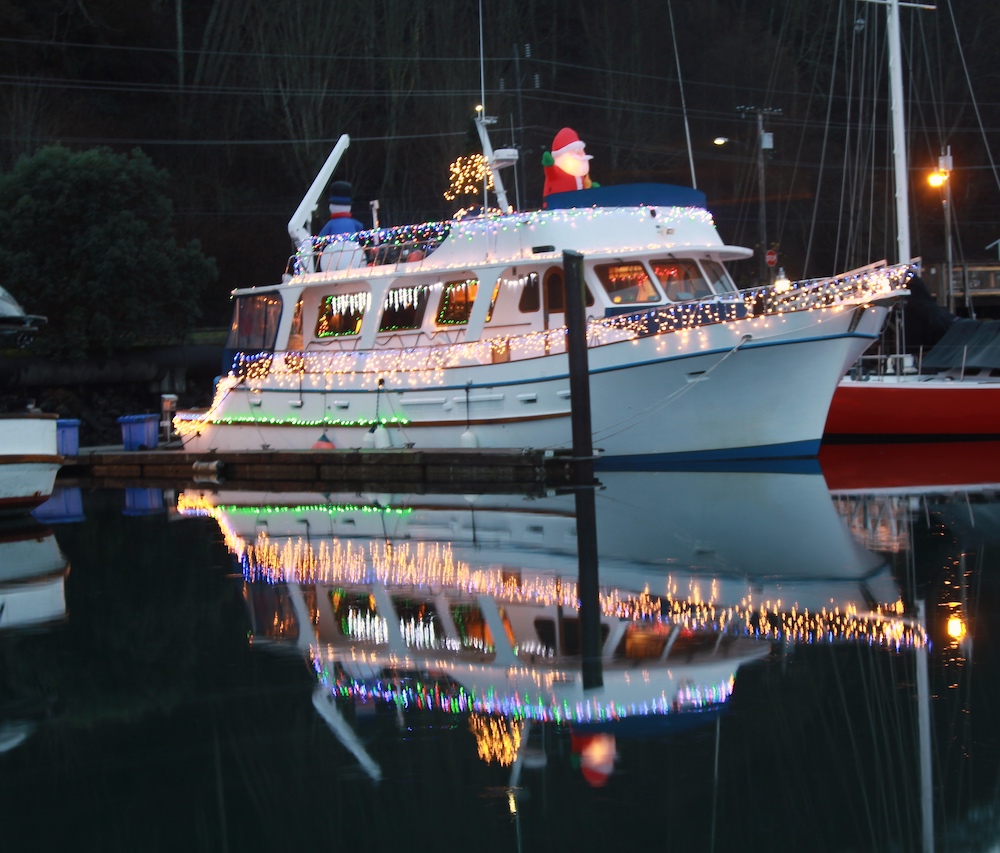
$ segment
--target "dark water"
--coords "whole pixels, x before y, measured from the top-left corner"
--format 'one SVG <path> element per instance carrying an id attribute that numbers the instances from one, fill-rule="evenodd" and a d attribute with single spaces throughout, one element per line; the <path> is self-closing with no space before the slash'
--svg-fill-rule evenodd
<path id="1" fill-rule="evenodd" d="M 824 473 L 602 473 L 595 497 L 601 624 L 578 618 L 577 577 L 577 495 L 284 494 L 207 488 L 92 491 L 66 483 L 30 530 L 7 523 L 0 538 L 0 744 L 0 850 L 202 850 L 355 849 L 602 850 L 654 845 L 663 850 L 988 851 L 1000 845 L 997 652 L 1000 484 L 976 482 L 921 484 L 919 469 L 895 472 L 850 465 Z M 601 684 L 582 689 L 582 653 L 596 635 L 607 653 L 587 661 Z"/>

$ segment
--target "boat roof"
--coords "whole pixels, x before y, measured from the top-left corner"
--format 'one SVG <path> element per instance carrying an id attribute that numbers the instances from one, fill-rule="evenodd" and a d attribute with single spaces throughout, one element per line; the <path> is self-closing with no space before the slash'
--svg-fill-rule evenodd
<path id="1" fill-rule="evenodd" d="M 596 207 L 629 207 L 646 206 L 707 208 L 707 198 L 705 193 L 693 188 L 675 185 L 654 183 L 637 183 L 633 184 L 603 186 L 569 192 L 549 194 L 546 198 L 545 205 L 546 209 L 578 209 Z"/>

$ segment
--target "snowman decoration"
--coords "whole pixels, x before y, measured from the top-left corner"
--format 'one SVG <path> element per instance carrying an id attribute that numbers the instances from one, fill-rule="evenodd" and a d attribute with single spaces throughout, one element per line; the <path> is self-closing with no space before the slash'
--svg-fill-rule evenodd
<path id="1" fill-rule="evenodd" d="M 543 198 L 551 194 L 600 186 L 590 180 L 589 173 L 589 162 L 593 156 L 585 154 L 585 144 L 572 128 L 562 128 L 555 136 L 550 151 L 544 152 L 542 160 L 545 178 L 543 190 Z"/>

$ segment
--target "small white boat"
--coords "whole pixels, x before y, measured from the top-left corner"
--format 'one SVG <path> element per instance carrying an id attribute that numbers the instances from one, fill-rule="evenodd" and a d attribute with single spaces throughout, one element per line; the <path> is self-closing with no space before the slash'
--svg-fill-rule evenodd
<path id="1" fill-rule="evenodd" d="M 827 279 L 738 291 L 724 262 L 750 256 L 751 250 L 722 243 L 701 193 L 687 188 L 645 184 L 551 194 L 543 211 L 515 212 L 318 238 L 305 235 L 295 219 L 288 226 L 300 246 L 290 273 L 281 284 L 237 290 L 229 342 L 233 369 L 220 379 L 208 411 L 177 413 L 174 423 L 188 451 L 384 447 L 456 447 L 568 449 L 572 446 L 566 281 L 583 276 L 593 446 L 604 455 L 643 465 L 661 459 L 808 457 L 817 454 L 832 395 L 848 368 L 880 333 L 891 298 L 903 291 L 907 267 L 884 268 Z M 565 270 L 565 257 L 580 257 L 579 269 Z"/>
<path id="2" fill-rule="evenodd" d="M 0 413 L 0 515 L 14 515 L 25 514 L 46 501 L 52 493 L 56 475 L 63 461 L 58 451 L 57 415 L 25 410 L 13 413 Z M 27 314 L 8 292 L 0 286 L 0 346 L 25 346 L 31 340 L 38 328 L 46 322 L 46 318 Z"/>
<path id="3" fill-rule="evenodd" d="M 63 460 L 58 452 L 57 435 L 57 415 L 26 412 L 10 414 L 0 413 L 0 514 L 27 513 L 47 500 L 52 493 L 56 476 Z"/>
<path id="4" fill-rule="evenodd" d="M 12 345 L 19 347 L 27 345 L 38 331 L 48 320 L 44 316 L 27 314 L 22 307 L 7 290 L 0 286 L 0 348 Z"/>
<path id="5" fill-rule="evenodd" d="M 34 627 L 58 621 L 66 617 L 65 580 L 69 570 L 68 560 L 59 547 L 52 530 L 29 519 L 22 523 L 0 526 L 0 631 Z"/>

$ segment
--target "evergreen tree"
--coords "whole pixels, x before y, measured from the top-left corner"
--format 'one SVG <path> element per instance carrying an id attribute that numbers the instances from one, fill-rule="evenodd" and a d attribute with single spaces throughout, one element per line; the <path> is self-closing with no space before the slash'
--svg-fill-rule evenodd
<path id="1" fill-rule="evenodd" d="M 18 160 L 11 172 L 0 175 L 0 263 L 6 288 L 29 312 L 48 316 L 46 332 L 34 341 L 35 352 L 57 357 L 107 356 L 136 346 L 180 343 L 201 314 L 200 299 L 217 276 L 214 261 L 205 257 L 196 241 L 178 246 L 172 231 L 173 205 L 169 195 L 170 177 L 139 150 L 122 156 L 102 148 L 73 152 L 61 146 L 48 146 Z"/>

